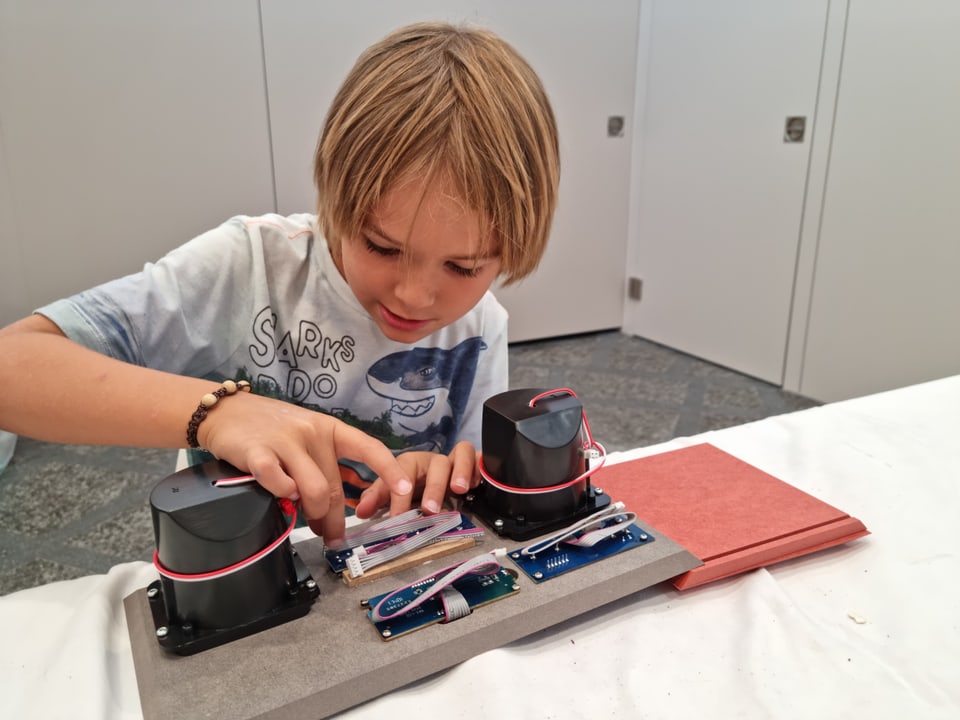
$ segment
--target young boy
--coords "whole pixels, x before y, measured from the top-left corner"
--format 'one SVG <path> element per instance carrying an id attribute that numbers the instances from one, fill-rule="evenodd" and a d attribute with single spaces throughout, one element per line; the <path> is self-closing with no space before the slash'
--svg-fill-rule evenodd
<path id="1" fill-rule="evenodd" d="M 481 404 L 507 386 L 506 313 L 488 290 L 498 276 L 508 283 L 532 273 L 542 257 L 555 206 L 559 176 L 558 139 L 550 104 L 536 73 L 508 44 L 488 31 L 426 22 L 399 29 L 367 50 L 350 72 L 330 108 L 315 156 L 318 215 L 237 217 L 183 245 L 142 271 L 46 306 L 0 332 L 0 374 L 7 382 L 0 399 L 0 428 L 53 442 L 180 448 L 201 447 L 247 472 L 278 497 L 299 497 L 312 529 L 333 544 L 343 537 L 345 508 L 338 458 L 364 462 L 379 478 L 359 499 L 356 512 L 364 518 L 389 501 L 393 513 L 410 507 L 415 487 L 422 487 L 421 506 L 436 511 L 448 488 L 462 493 L 477 482 L 475 446 L 479 444 Z"/>

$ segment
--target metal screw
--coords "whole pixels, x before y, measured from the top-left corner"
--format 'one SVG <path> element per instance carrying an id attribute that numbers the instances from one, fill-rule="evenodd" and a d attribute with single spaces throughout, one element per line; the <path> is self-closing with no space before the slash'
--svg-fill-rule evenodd
<path id="1" fill-rule="evenodd" d="M 534 578 L 539 580 L 543 578 L 543 573 L 539 571 L 538 571 L 534 573 Z"/>
<path id="2" fill-rule="evenodd" d="M 476 499 L 475 498 L 474 494 L 470 493 L 471 494 L 467 494 L 464 498 L 465 501 L 469 503 L 474 501 Z"/>
<path id="3" fill-rule="evenodd" d="M 598 487 L 594 487 L 594 491 L 595 495 L 603 495 L 604 493 L 603 489 Z"/>
<path id="4" fill-rule="evenodd" d="M 168 628 L 165 626 L 161 626 L 156 629 L 156 636 L 161 639 L 166 637 L 168 634 Z"/>
<path id="5" fill-rule="evenodd" d="M 147 596 L 149 599 L 153 599 L 157 597 L 159 591 L 156 587 L 152 587 L 147 590 Z"/>
<path id="6" fill-rule="evenodd" d="M 520 558 L 520 554 L 519 552 L 515 552 L 511 554 L 511 557 L 515 559 L 519 559 Z"/>
<path id="7" fill-rule="evenodd" d="M 309 579 L 305 582 L 305 586 L 309 589 L 314 589 L 317 585 L 316 581 L 313 578 Z"/>
<path id="8" fill-rule="evenodd" d="M 519 584 L 514 583 L 512 586 L 512 590 L 514 591 L 518 591 L 520 588 Z"/>
<path id="9" fill-rule="evenodd" d="M 504 525 L 504 521 L 503 520 L 498 518 L 494 522 L 494 526 L 498 531 L 503 529 Z"/>
<path id="10" fill-rule="evenodd" d="M 646 541 L 649 537 L 647 534 L 643 533 L 641 533 L 639 537 L 641 541 Z"/>
<path id="11" fill-rule="evenodd" d="M 392 633 L 390 629 L 384 629 L 381 634 L 383 638 L 388 638 L 392 636 Z"/>

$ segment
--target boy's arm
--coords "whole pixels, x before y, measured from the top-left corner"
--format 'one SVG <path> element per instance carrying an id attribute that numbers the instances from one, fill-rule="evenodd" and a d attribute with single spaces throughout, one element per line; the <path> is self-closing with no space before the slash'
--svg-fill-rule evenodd
<path id="1" fill-rule="evenodd" d="M 0 395 L 0 428 L 49 442 L 175 448 L 185 447 L 186 426 L 201 397 L 218 386 L 210 381 L 171 374 L 122 362 L 94 352 L 66 338 L 54 322 L 36 314 L 0 330 L 0 374 L 6 387 Z M 392 493 L 401 497 L 411 494 L 412 484 L 392 453 L 382 443 L 332 417 L 280 401 L 239 392 L 218 404 L 200 425 L 197 438 L 202 446 L 218 457 L 255 476 L 259 483 L 279 497 L 299 496 L 312 528 L 329 541 L 344 537 L 343 495 L 336 458 L 349 457 L 368 464 L 386 483 Z"/>

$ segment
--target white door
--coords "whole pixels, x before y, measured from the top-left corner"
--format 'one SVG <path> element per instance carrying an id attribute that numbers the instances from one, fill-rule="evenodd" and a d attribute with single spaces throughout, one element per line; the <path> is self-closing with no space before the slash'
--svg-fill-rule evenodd
<path id="1" fill-rule="evenodd" d="M 827 0 L 789 3 L 764 0 L 651 0 L 641 16 L 638 87 L 638 110 L 631 205 L 628 274 L 642 280 L 642 299 L 626 301 L 623 330 L 776 384 L 782 383 L 797 251 L 828 4 Z M 806 136 L 802 142 L 784 142 L 786 118 L 806 117 Z"/>
<path id="2" fill-rule="evenodd" d="M 960 84 L 960 6 L 951 0 L 927 0 L 905 3 L 890 0 L 850 3 L 828 178 L 823 206 L 799 391 L 825 401 L 839 400 L 960 373 L 960 214 L 957 207 L 960 194 Z"/>
<path id="3" fill-rule="evenodd" d="M 626 254 L 632 123 L 635 81 L 639 0 L 620 0 L 589 4 L 572 1 L 541 0 L 518 3 L 508 0 L 473 3 L 462 0 L 409 0 L 403 4 L 381 0 L 361 4 L 273 1 L 261 3 L 278 205 L 280 213 L 309 211 L 315 207 L 311 168 L 312 156 L 325 112 L 336 90 L 359 53 L 395 27 L 421 19 L 477 22 L 500 33 L 524 55 L 541 77 L 553 103 L 560 132 L 562 174 L 559 205 L 546 255 L 537 273 L 517 285 L 493 289 L 510 314 L 509 338 L 511 342 L 620 327 L 623 315 L 624 259 Z M 624 132 L 608 134 L 608 117 L 623 117 Z"/>

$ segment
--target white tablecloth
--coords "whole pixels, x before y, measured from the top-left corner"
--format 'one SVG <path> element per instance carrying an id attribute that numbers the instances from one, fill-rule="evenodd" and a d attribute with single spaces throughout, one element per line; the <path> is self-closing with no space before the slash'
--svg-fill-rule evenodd
<path id="1" fill-rule="evenodd" d="M 957 521 L 960 508 L 960 382 L 959 376 L 669 442 L 619 455 L 624 460 L 706 441 L 860 518 L 873 533 L 850 544 L 682 593 L 663 584 L 470 661 L 344 713 L 350 719 L 434 716 L 450 718 L 794 718 L 960 718 L 960 559 Z M 117 566 L 108 574 L 48 585 L 0 597 L 0 718 L 140 718 L 139 700 L 122 605 L 123 597 L 154 579 L 154 570 L 144 562 Z"/>

